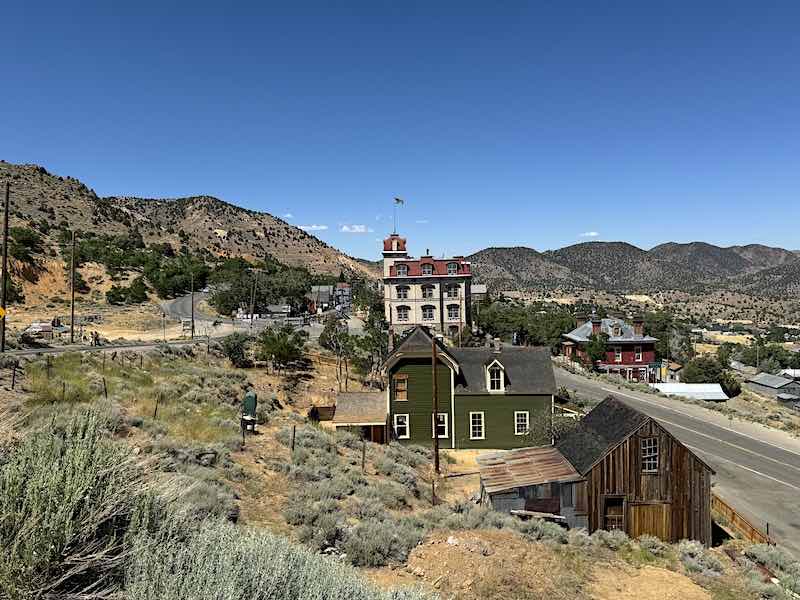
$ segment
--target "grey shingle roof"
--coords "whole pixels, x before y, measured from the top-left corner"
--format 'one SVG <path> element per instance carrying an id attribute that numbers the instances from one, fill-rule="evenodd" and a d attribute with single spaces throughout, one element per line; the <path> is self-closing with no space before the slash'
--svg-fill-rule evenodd
<path id="1" fill-rule="evenodd" d="M 485 367 L 495 359 L 503 366 L 505 373 L 505 394 L 539 394 L 550 395 L 555 393 L 556 389 L 550 352 L 549 348 L 505 346 L 499 353 L 490 348 L 451 348 L 450 351 L 460 366 L 460 372 L 455 381 L 456 385 L 455 392 L 461 394 L 477 393 L 476 394 L 488 393 Z"/>
<path id="2" fill-rule="evenodd" d="M 339 393 L 337 397 L 333 423 L 339 425 L 351 424 L 356 425 L 376 425 L 385 424 L 387 420 L 387 410 L 385 393 L 377 392 L 353 392 L 351 393 Z"/>
<path id="3" fill-rule="evenodd" d="M 748 379 L 748 382 L 757 384 L 776 389 L 779 389 L 787 385 L 792 383 L 792 380 L 779 376 L 766 373 L 760 373 Z"/>
<path id="4" fill-rule="evenodd" d="M 640 336 L 635 335 L 633 326 L 618 318 L 605 318 L 601 320 L 601 332 L 609 336 L 609 342 L 656 342 L 658 339 L 648 335 Z M 592 334 L 592 321 L 588 321 L 563 336 L 566 338 L 578 342 L 587 342 Z M 620 331 L 620 335 L 614 335 L 614 327 L 619 325 Z"/>
<path id="5" fill-rule="evenodd" d="M 575 430 L 557 442 L 556 447 L 566 457 L 579 473 L 585 474 L 598 459 L 646 422 L 648 417 L 642 413 L 609 396 L 586 415 Z"/>

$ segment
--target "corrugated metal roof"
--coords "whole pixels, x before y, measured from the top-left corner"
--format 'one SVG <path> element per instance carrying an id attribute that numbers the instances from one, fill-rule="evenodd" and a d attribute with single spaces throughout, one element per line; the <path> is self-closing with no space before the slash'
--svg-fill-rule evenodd
<path id="1" fill-rule="evenodd" d="M 787 385 L 792 383 L 793 380 L 778 376 L 766 373 L 760 373 L 746 380 L 749 382 L 776 389 L 779 389 Z"/>
<path id="2" fill-rule="evenodd" d="M 481 480 L 485 489 L 490 494 L 506 490 L 553 482 L 565 482 L 578 481 L 582 478 L 569 462 L 557 449 L 551 446 L 540 446 L 482 454 L 477 457 Z"/>
<path id="3" fill-rule="evenodd" d="M 672 396 L 672 395 L 701 400 L 728 400 L 728 397 L 723 390 L 720 384 L 709 383 L 705 384 L 671 383 L 658 383 L 649 385 L 665 395 Z"/>
<path id="4" fill-rule="evenodd" d="M 794 379 L 800 379 L 800 369 L 784 369 L 780 371 L 779 375 Z"/>
<path id="5" fill-rule="evenodd" d="M 380 392 L 354 392 L 352 393 L 341 393 L 337 395 L 336 406 L 333 421 L 334 425 L 386 425 L 388 415 L 385 394 Z"/>
<path id="6" fill-rule="evenodd" d="M 615 318 L 602 318 L 600 325 L 601 331 L 609 336 L 608 343 L 637 342 L 655 342 L 659 339 L 648 335 L 636 335 L 634 327 L 621 319 Z M 591 321 L 587 321 L 563 336 L 566 338 L 578 342 L 587 342 L 591 337 L 593 330 L 593 325 Z M 619 335 L 614 334 L 618 331 Z"/>

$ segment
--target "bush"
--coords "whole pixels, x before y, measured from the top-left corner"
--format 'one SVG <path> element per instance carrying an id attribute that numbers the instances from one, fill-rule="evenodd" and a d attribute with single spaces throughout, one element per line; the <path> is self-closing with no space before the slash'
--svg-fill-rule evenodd
<path id="1" fill-rule="evenodd" d="M 656 557 L 663 557 L 667 555 L 669 548 L 669 546 L 656 536 L 648 535 L 646 534 L 639 537 L 637 541 L 640 547 L 646 550 Z"/>
<path id="2" fill-rule="evenodd" d="M 602 546 L 614 551 L 618 550 L 629 544 L 629 538 L 625 532 L 620 530 L 614 530 L 610 531 L 602 530 L 596 530 L 591 536 L 591 537 L 595 544 Z"/>
<path id="3" fill-rule="evenodd" d="M 711 553 L 706 551 L 702 544 L 696 541 L 688 540 L 682 540 L 678 545 L 678 551 L 681 561 L 684 565 L 687 571 L 691 573 L 700 573 L 707 576 L 717 576 L 723 572 L 723 567 L 721 562 Z"/>
<path id="4" fill-rule="evenodd" d="M 283 539 L 266 533 L 216 523 L 203 525 L 186 541 L 180 532 L 165 532 L 154 538 L 140 536 L 126 575 L 126 600 L 152 600 L 156 598 L 194 599 L 221 598 L 228 600 L 388 600 L 422 600 L 424 596 L 417 592 L 388 593 L 379 590 L 364 580 L 351 568 L 293 545 Z"/>
<path id="5" fill-rule="evenodd" d="M 412 468 L 396 462 L 390 458 L 386 457 L 382 457 L 377 459 L 374 463 L 376 469 L 379 474 L 391 477 L 394 480 L 402 485 L 411 493 L 415 496 L 419 497 L 418 477 L 416 471 Z"/>
<path id="6" fill-rule="evenodd" d="M 342 547 L 349 561 L 356 566 L 376 567 L 392 562 L 404 561 L 412 549 L 420 543 L 424 533 L 421 529 L 406 521 L 382 521 L 364 520 L 348 531 Z"/>
<path id="7" fill-rule="evenodd" d="M 0 469 L 0 589 L 0 595 L 13 598 L 65 597 L 91 591 L 91 598 L 112 594 L 122 565 L 125 533 L 138 508 L 144 484 L 141 470 L 134 464 L 128 451 L 103 437 L 104 418 L 95 412 L 85 412 L 71 420 L 63 431 L 35 433 L 23 440 Z"/>

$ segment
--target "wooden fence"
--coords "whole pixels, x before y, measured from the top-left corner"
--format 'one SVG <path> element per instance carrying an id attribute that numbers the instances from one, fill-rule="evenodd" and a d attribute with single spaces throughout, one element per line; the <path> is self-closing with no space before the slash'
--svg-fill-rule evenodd
<path id="1" fill-rule="evenodd" d="M 729 504 L 716 494 L 712 493 L 711 502 L 712 515 L 716 517 L 721 517 L 732 531 L 739 534 L 746 539 L 754 543 L 773 544 L 774 542 L 767 533 L 765 533 L 753 525 Z"/>

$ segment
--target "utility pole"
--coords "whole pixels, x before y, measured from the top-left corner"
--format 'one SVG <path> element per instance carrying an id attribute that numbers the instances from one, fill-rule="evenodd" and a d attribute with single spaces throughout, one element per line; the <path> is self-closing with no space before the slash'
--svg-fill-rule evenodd
<path id="1" fill-rule="evenodd" d="M 437 372 L 437 352 L 436 337 L 434 333 L 432 337 L 432 368 L 433 382 L 432 386 L 433 396 L 433 442 L 434 464 L 435 471 L 437 475 L 440 473 L 439 449 L 438 434 L 438 395 Z"/>
<path id="2" fill-rule="evenodd" d="M 163 336 L 163 340 L 166 344 L 166 313 L 162 311 L 162 324 Z"/>
<path id="3" fill-rule="evenodd" d="M 193 267 L 190 267 L 190 286 L 191 294 L 190 292 L 191 314 L 191 339 L 194 339 L 195 331 L 195 319 L 194 296 L 194 276 Z"/>
<path id="4" fill-rule="evenodd" d="M 75 310 L 75 247 L 76 241 L 75 236 L 75 232 L 73 229 L 71 239 L 71 283 L 70 287 L 71 291 L 71 312 L 70 335 L 70 344 L 74 343 Z"/>
<path id="5" fill-rule="evenodd" d="M 252 333 L 253 328 L 254 324 L 254 317 L 255 301 L 257 282 L 258 275 L 258 271 L 251 269 L 253 276 L 252 288 L 251 292 L 250 313 L 250 332 Z"/>
<path id="6" fill-rule="evenodd" d="M 2 305 L 3 315 L 0 324 L 0 352 L 5 352 L 6 332 L 6 316 L 5 312 L 7 303 L 8 273 L 8 246 L 9 224 L 10 188 L 10 183 L 6 181 L 5 193 L 3 238 L 2 257 L 2 284 L 0 287 L 0 304 Z"/>

